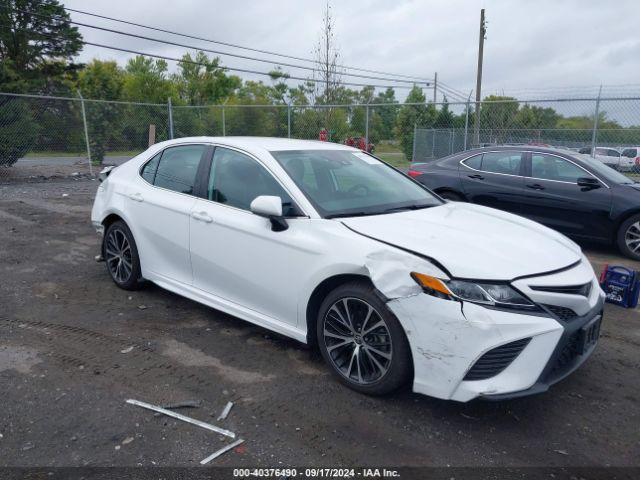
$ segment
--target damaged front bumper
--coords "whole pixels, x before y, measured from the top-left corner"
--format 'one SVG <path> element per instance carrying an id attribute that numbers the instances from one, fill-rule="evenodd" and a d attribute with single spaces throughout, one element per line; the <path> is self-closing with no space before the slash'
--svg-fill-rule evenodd
<path id="1" fill-rule="evenodd" d="M 424 294 L 391 299 L 387 304 L 405 328 L 411 347 L 414 366 L 414 379 L 413 388 L 415 392 L 439 398 L 465 402 L 480 397 L 498 400 L 541 392 L 573 371 L 592 353 L 594 345 L 558 369 L 558 362 L 566 356 L 566 346 L 574 342 L 580 331 L 603 311 L 601 301 L 588 314 L 568 326 L 545 314 L 526 314 L 490 309 L 468 302 L 457 302 L 440 299 Z M 493 376 L 478 380 L 465 379 L 469 371 L 483 355 L 499 347 L 523 340 L 526 345 L 506 367 Z"/>

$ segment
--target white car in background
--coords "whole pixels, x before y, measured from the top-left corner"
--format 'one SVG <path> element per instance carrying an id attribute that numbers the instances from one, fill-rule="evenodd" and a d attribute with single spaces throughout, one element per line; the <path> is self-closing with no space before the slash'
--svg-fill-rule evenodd
<path id="1" fill-rule="evenodd" d="M 595 155 L 592 155 L 592 147 L 586 147 L 579 149 L 579 153 L 596 159 L 616 170 L 623 171 L 631 171 L 636 163 L 629 162 L 626 158 L 622 158 L 620 150 L 614 148 L 604 147 L 596 147 L 595 151 Z"/>
<path id="2" fill-rule="evenodd" d="M 571 373 L 591 355 L 598 340 L 604 297 L 590 264 L 577 245 L 559 233 L 521 217 L 477 205 L 445 201 L 391 166 L 356 148 L 325 142 L 265 138 L 199 137 L 162 142 L 115 169 L 103 171 L 91 215 L 93 225 L 103 236 L 103 254 L 110 277 L 122 289 L 136 289 L 145 279 L 178 294 L 318 348 L 336 377 L 357 392 L 383 395 L 410 381 L 416 392 L 440 398 L 467 401 L 477 397 L 499 399 L 541 392 Z"/>
<path id="3" fill-rule="evenodd" d="M 630 169 L 634 171 L 640 171 L 640 147 L 626 147 L 622 150 L 621 157 L 626 165 L 631 165 Z"/>

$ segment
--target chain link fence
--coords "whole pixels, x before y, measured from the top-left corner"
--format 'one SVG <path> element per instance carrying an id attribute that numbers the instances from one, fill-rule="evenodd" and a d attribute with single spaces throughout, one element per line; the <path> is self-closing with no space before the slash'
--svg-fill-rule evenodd
<path id="1" fill-rule="evenodd" d="M 439 110 L 462 111 L 465 113 L 449 116 L 450 121 L 436 125 L 416 124 L 412 161 L 427 162 L 479 146 L 506 145 L 529 145 L 548 146 L 600 157 L 612 157 L 602 160 L 611 166 L 621 166 L 626 164 L 624 157 L 633 158 L 635 165 L 632 170 L 640 172 L 640 98 L 594 98 L 590 99 L 553 99 L 520 101 L 515 100 L 483 101 L 478 106 L 473 102 L 434 106 Z"/>
<path id="2" fill-rule="evenodd" d="M 630 157 L 632 148 L 640 147 L 640 98 L 598 98 L 535 100 L 519 101 L 512 99 L 480 102 L 450 102 L 419 104 L 315 105 L 243 105 L 175 106 L 163 104 L 105 101 L 78 98 L 32 96 L 0 93 L 0 177 L 31 168 L 53 166 L 93 173 L 92 166 L 122 162 L 147 148 L 151 142 L 190 136 L 269 136 L 305 139 L 323 139 L 371 150 L 388 162 L 401 167 L 408 166 L 410 161 L 429 161 L 478 146 L 537 144 L 591 152 L 595 146 L 596 158 L 604 147 Z M 640 149 L 635 149 L 637 161 L 640 170 Z"/>

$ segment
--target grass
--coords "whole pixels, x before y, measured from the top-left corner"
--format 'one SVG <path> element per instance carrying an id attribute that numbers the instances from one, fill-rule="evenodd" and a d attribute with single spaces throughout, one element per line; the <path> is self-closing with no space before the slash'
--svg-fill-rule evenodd
<path id="1" fill-rule="evenodd" d="M 402 152 L 398 146 L 390 142 L 383 142 L 376 145 L 374 155 L 397 168 L 408 168 L 410 164 L 403 152 Z"/>

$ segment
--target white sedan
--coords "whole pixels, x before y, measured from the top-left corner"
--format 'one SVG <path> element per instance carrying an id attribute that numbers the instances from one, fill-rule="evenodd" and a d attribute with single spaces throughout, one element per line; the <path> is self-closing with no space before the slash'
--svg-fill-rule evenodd
<path id="1" fill-rule="evenodd" d="M 200 137 L 160 142 L 118 168 L 103 171 L 92 212 L 92 223 L 103 236 L 102 254 L 114 283 L 123 289 L 136 289 L 147 280 L 178 294 L 318 348 L 337 378 L 353 389 L 370 394 L 385 394 L 410 381 L 415 392 L 440 398 L 467 401 L 477 397 L 498 399 L 541 392 L 576 369 L 595 350 L 601 321 L 604 297 L 590 264 L 577 245 L 559 233 L 518 216 L 471 204 L 447 202 L 373 156 L 350 147 L 324 142 L 264 138 Z"/>

